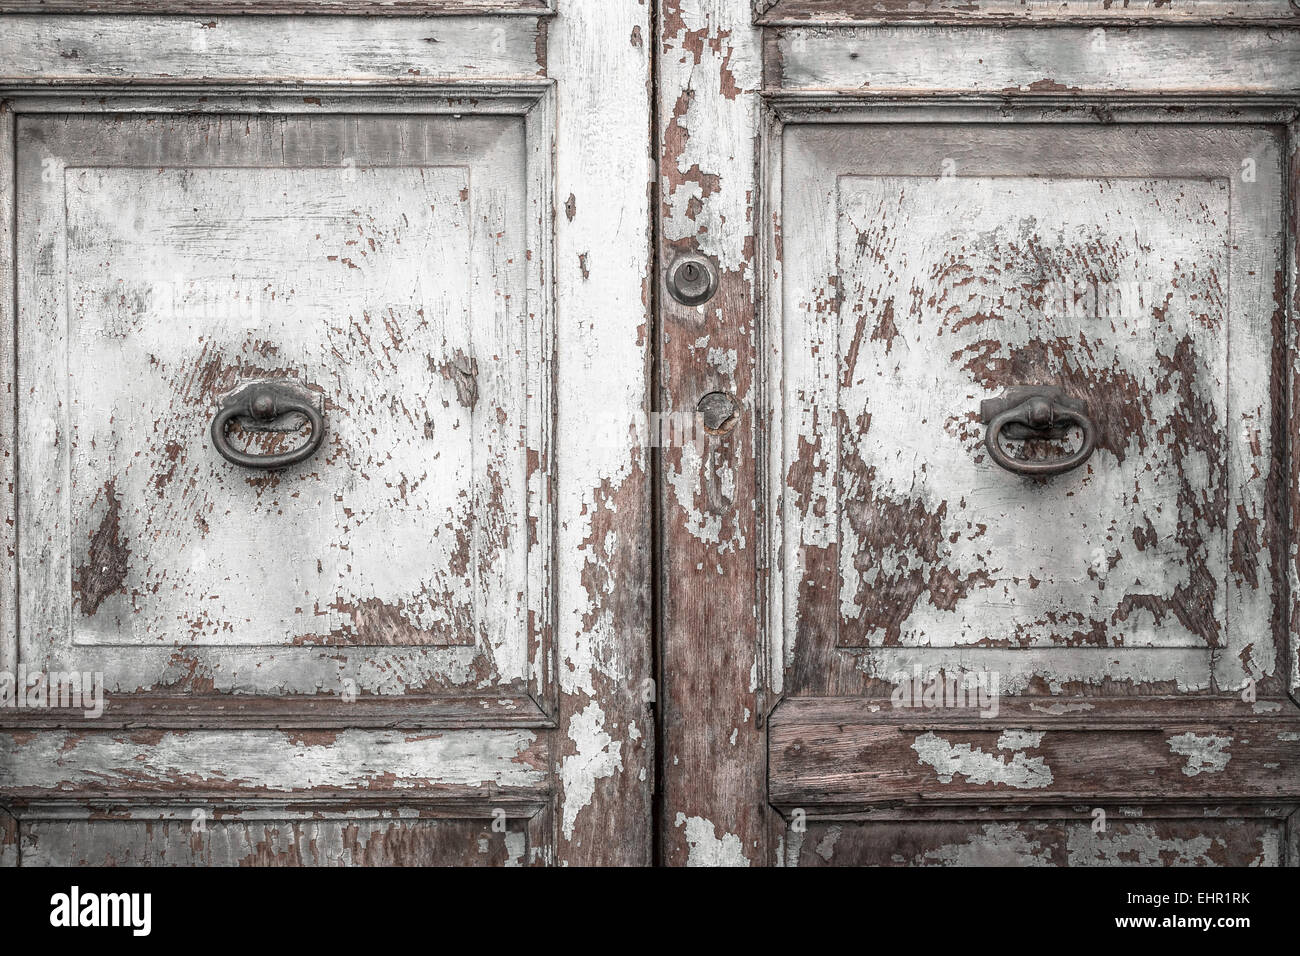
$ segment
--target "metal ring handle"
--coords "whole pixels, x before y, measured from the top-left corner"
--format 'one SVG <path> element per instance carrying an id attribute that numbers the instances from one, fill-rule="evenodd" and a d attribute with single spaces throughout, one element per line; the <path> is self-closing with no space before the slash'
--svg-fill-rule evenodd
<path id="1" fill-rule="evenodd" d="M 322 445 L 325 433 L 325 418 L 311 401 L 293 388 L 281 383 L 254 383 L 226 397 L 212 422 L 210 431 L 212 442 L 222 457 L 233 464 L 249 468 L 267 470 L 284 468 L 306 460 L 316 453 Z M 233 449 L 228 441 L 227 430 L 229 423 L 237 417 L 246 417 L 266 424 L 293 413 L 299 413 L 307 418 L 311 431 L 308 440 L 298 447 L 282 453 L 267 455 L 255 455 Z"/>
<path id="2" fill-rule="evenodd" d="M 988 423 L 985 440 L 986 447 L 993 461 L 1001 467 L 1014 473 L 1032 477 L 1047 477 L 1064 473 L 1080 466 L 1089 459 L 1095 448 L 1097 433 L 1094 423 L 1081 411 L 1036 397 L 1028 400 L 993 417 Z M 1042 437 L 1054 437 L 1045 430 L 1049 428 L 1058 429 L 1064 425 L 1075 425 L 1083 431 L 1083 439 L 1079 448 L 1071 455 L 1049 461 L 1020 461 L 1012 458 L 1001 448 L 1000 439 L 1003 429 L 1009 424 L 1017 424 L 1027 428 L 1026 439 L 1032 438 L 1034 430 L 1044 430 Z"/>

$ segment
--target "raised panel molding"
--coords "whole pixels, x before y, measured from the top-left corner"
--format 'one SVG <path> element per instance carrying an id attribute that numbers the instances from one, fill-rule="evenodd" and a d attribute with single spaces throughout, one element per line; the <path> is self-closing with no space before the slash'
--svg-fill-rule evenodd
<path id="1" fill-rule="evenodd" d="M 553 549 L 552 358 L 554 353 L 551 282 L 554 92 L 550 81 L 498 83 L 311 84 L 288 91 L 280 87 L 250 84 L 182 88 L 139 84 L 53 89 L 38 80 L 0 88 L 0 145 L 13 157 L 17 116 L 91 115 L 111 122 L 113 114 L 346 116 L 384 114 L 438 117 L 471 116 L 513 118 L 523 122 L 522 153 L 517 159 L 525 191 L 519 214 L 526 227 L 512 256 L 521 261 L 520 314 L 526 315 L 530 338 L 524 370 L 513 386 L 529 396 L 528 414 L 519 416 L 518 499 L 528 504 L 519 517 L 519 551 L 527 560 L 527 571 L 511 578 L 524 603 L 516 617 L 518 648 L 503 657 L 519 666 L 490 687 L 449 683 L 433 692 L 413 684 L 405 693 L 366 693 L 364 685 L 350 702 L 337 692 L 266 691 L 217 684 L 205 689 L 208 679 L 151 689 L 146 679 L 108 693 L 104 715 L 97 719 L 58 709 L 0 709 L 0 726 L 20 728 L 85 727 L 382 728 L 551 727 L 555 722 Z M 22 582 L 14 579 L 16 562 L 6 560 L 3 569 L 15 587 L 0 604 L 0 664 L 11 665 L 18 659 L 15 608 L 8 595 L 21 593 Z M 473 647 L 373 647 L 374 639 L 362 639 L 355 652 L 415 655 L 477 653 Z M 0 202 L 12 202 L 14 167 L 9 162 L 0 167 Z M 347 649 L 332 645 L 316 649 L 294 648 L 291 653 L 338 655 Z M 13 235 L 6 229 L 0 243 L 0 258 L 12 262 Z M 0 315 L 12 329 L 12 298 L 4 295 Z M 187 667 L 197 676 L 205 667 L 196 648 Z M 242 655 L 270 651 L 259 644 L 240 648 Z M 15 366 L 9 353 L 1 380 L 7 382 Z M 137 656 L 146 648 L 117 648 Z M 12 484 L 21 503 L 25 489 Z M 5 496 L 5 509 L 14 507 L 13 497 Z M 8 429 L 13 410 L 1 419 Z M 184 643 L 173 649 L 186 657 Z M 3 464 L 14 468 L 12 455 Z"/>
<path id="2" fill-rule="evenodd" d="M 764 317 L 761 327 L 764 385 L 760 393 L 770 398 L 763 415 L 767 497 L 764 506 L 769 601 L 765 628 L 769 642 L 766 649 L 774 678 L 793 663 L 783 637 L 790 625 L 789 588 L 781 582 L 791 559 L 782 553 L 786 532 L 782 510 L 789 448 L 797 422 L 788 422 L 779 403 L 788 386 L 783 358 L 785 272 L 781 257 L 791 240 L 784 237 L 783 203 L 787 201 L 782 156 L 785 128 L 862 123 L 1041 123 L 1269 124 L 1294 124 L 1297 106 L 1295 97 L 1185 97 L 1178 100 L 1096 95 L 1087 97 L 1031 96 L 979 100 L 968 97 L 839 95 L 775 92 L 768 94 L 768 121 L 764 130 L 762 216 L 767 239 L 761 244 Z M 1269 672 L 1255 674 L 1269 686 L 1265 694 L 1285 693 L 1295 661 L 1295 648 L 1279 618 L 1274 618 L 1268 649 L 1257 648 L 1258 634 L 1239 631 L 1214 665 L 1219 686 L 1236 688 L 1240 682 L 1224 665 L 1246 646 L 1256 646 L 1256 663 Z M 840 670 L 841 678 L 888 684 L 889 675 L 932 663 L 916 647 L 878 647 Z M 1149 652 L 1165 655 L 1160 670 L 1175 674 L 1195 665 L 1207 681 L 1206 652 L 1169 647 Z M 1015 650 L 986 648 L 967 666 L 1016 670 Z M 1123 680 L 1130 662 L 1136 674 L 1148 667 L 1142 648 L 1127 648 L 1114 655 L 1112 677 Z M 1070 676 L 1060 674 L 1063 683 L 1086 682 L 1097 661 L 1081 649 Z M 1300 360 L 1281 325 L 1271 332 L 1293 368 Z M 1292 495 L 1300 479 L 1300 464 L 1292 454 L 1283 474 Z M 1294 240 L 1281 252 L 1291 279 L 1294 283 Z M 1289 554 L 1290 529 L 1282 529 L 1275 553 Z M 1291 125 L 1283 156 L 1296 156 L 1295 126 Z M 807 660 L 795 669 L 806 677 L 817 669 Z M 1277 198 L 1286 208 L 1295 205 L 1293 192 Z M 1295 595 L 1290 595 L 1287 615 L 1295 615 Z M 1284 568 L 1273 568 L 1279 581 L 1285 579 Z M 1278 424 L 1279 441 L 1285 432 Z"/>

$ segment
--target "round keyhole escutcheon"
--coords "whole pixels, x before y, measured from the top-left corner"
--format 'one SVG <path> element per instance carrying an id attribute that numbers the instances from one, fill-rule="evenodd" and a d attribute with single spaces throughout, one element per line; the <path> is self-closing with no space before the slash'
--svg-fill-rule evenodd
<path id="1" fill-rule="evenodd" d="M 697 255 L 683 255 L 672 262 L 667 273 L 666 282 L 669 293 L 679 303 L 690 306 L 697 306 L 705 303 L 715 294 L 718 284 L 718 274 L 716 269 L 708 259 Z"/>

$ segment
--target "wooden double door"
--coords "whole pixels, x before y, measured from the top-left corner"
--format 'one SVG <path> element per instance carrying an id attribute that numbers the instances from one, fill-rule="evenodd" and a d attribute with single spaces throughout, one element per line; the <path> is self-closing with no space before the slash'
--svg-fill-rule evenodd
<path id="1" fill-rule="evenodd" d="M 1300 17 L 1287 1 L 1153 4 L 818 0 L 432 0 L 415 4 L 120 0 L 84 6 L 10 0 L 0 18 L 0 864 L 1284 865 L 1300 859 L 1300 739 L 1296 509 Z"/>

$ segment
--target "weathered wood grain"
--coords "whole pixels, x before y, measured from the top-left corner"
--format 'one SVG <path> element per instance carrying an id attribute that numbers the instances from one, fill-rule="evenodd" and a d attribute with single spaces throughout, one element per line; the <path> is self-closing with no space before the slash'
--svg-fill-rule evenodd
<path id="1" fill-rule="evenodd" d="M 1232 818 L 1183 820 L 1156 819 L 1137 812 L 1140 819 L 1127 819 L 1118 808 L 1109 808 L 1104 832 L 1095 832 L 1088 814 L 1077 820 L 1009 820 L 994 822 L 911 822 L 809 821 L 805 830 L 787 832 L 784 851 L 785 865 L 804 867 L 843 866 L 969 866 L 982 867 L 1189 866 L 1204 867 L 1285 865 L 1285 826 L 1282 821 Z"/>
<path id="2" fill-rule="evenodd" d="M 555 748 L 557 860 L 568 865 L 649 865 L 653 855 L 652 802 L 655 753 L 653 665 L 651 654 L 651 505 L 649 451 L 644 445 L 652 340 L 650 192 L 655 172 L 649 151 L 650 59 L 654 49 L 649 6 L 633 0 L 565 2 L 549 33 L 549 69 L 557 84 L 559 124 L 556 142 L 555 285 L 557 298 L 558 394 L 556 410 L 558 607 L 555 626 L 560 730 Z"/>
<path id="3" fill-rule="evenodd" d="M 159 802 L 121 795 L 114 798 L 89 797 L 79 802 L 39 799 L 18 801 L 13 857 L 22 853 L 24 865 L 52 865 L 75 860 L 79 865 L 150 866 L 512 866 L 545 864 L 553 860 L 549 850 L 550 813 L 543 803 L 497 790 L 490 801 L 433 796 L 401 797 L 366 791 L 278 800 L 258 797 L 229 799 L 218 794 L 173 792 Z"/>
<path id="4" fill-rule="evenodd" d="M 1281 486 L 1297 487 L 1284 394 L 1296 386 L 1286 287 L 1294 266 L 1294 227 L 1284 227 L 1296 147 L 1281 131 L 1296 109 L 1294 32 L 1223 29 L 1211 64 L 1202 29 L 1097 30 L 1073 26 L 1025 30 L 908 26 L 769 29 L 764 67 L 771 111 L 764 129 L 764 337 L 769 607 L 773 681 L 786 694 L 771 721 L 768 794 L 788 817 L 808 815 L 808 829 L 784 834 L 786 863 L 1044 863 L 1287 864 L 1293 862 L 1297 713 L 1292 699 L 1294 554 Z M 1002 486 L 963 469 L 983 452 L 977 400 L 993 376 L 1048 375 L 1051 368 L 1106 419 L 1102 446 L 1060 502 L 1065 512 L 1034 528 L 1056 480 L 1004 489 L 1017 517 L 986 519 L 966 511 Z M 1102 230 L 1067 256 L 1095 286 L 1127 278 L 1164 287 L 1156 313 L 1071 309 L 1060 324 L 1025 300 L 1063 260 L 1051 246 L 1083 222 Z M 917 673 L 924 679 L 997 674 L 1001 713 L 893 706 L 889 691 Z M 1053 593 L 1050 553 L 1078 586 L 1049 615 L 1055 648 L 980 645 L 983 611 L 1007 621 Z M 1102 631 L 1065 623 L 1133 571 Z M 1104 800 L 1121 801 L 1137 824 L 1093 835 L 1087 814 Z M 1121 512 L 1135 519 L 1129 531 L 1103 531 L 1100 566 L 1072 550 Z M 1233 817 L 1224 803 L 1245 798 L 1255 807 L 1227 826 L 1164 822 L 1169 815 Z M 1011 591 L 983 559 L 1028 560 Z M 1103 212 L 1109 190 L 1164 190 L 1157 211 L 1135 193 Z M 948 361 L 976 377 L 949 392 L 940 370 Z M 1089 483 L 1134 469 L 1088 507 Z M 1079 821 L 1040 828 L 1019 822 L 1046 814 L 1067 821 L 1073 806 Z M 1031 222 L 1012 242 L 999 220 Z M 1130 394 L 1111 380 L 1126 371 L 1140 386 Z M 938 806 L 949 810 L 941 824 L 919 823 Z M 1016 822 L 986 826 L 1002 805 Z M 1144 407 L 1161 417 L 1124 423 Z M 1178 488 L 1154 492 L 1176 470 Z M 987 251 L 1019 251 L 993 262 Z M 962 493 L 926 497 L 943 486 Z"/>
<path id="5" fill-rule="evenodd" d="M 64 0 L 0 2 L 0 72 L 15 94 L 0 110 L 0 182 L 0 223 L 18 219 L 20 292 L 20 361 L 0 350 L 0 395 L 20 410 L 0 417 L 0 455 L 27 516 L 0 527 L 7 576 L 23 553 L 38 556 L 7 593 L 23 595 L 24 660 L 105 665 L 118 691 L 101 722 L 46 710 L 0 719 L 0 863 L 274 865 L 630 863 L 677 864 L 1295 864 L 1298 745 L 1295 552 L 1286 515 L 1300 507 L 1294 454 L 1296 226 L 1294 117 L 1300 46 L 1285 2 L 1062 3 L 1044 20 L 1016 0 L 700 0 L 516 0 L 379 0 L 344 11 L 332 0 L 212 0 L 201 11 L 109 0 L 52 18 Z M 319 393 L 332 427 L 316 469 L 235 487 L 184 443 L 227 378 L 262 370 L 309 382 L 306 368 L 331 370 Z M 1063 501 L 980 472 L 977 400 L 1030 374 L 1058 378 L 1105 420 L 1103 445 Z M 911 668 L 1001 674 L 1000 716 L 893 708 L 887 692 Z M 1045 288 L 1120 276 L 1163 290 L 1149 311 L 1048 315 Z M 656 277 L 687 251 L 718 265 L 721 291 L 700 309 L 676 305 Z M 412 304 L 412 275 L 430 291 L 423 317 L 389 300 L 342 328 L 314 316 L 376 296 Z M 141 292 L 176 263 L 201 270 L 166 316 Z M 710 392 L 736 399 L 734 427 L 678 429 Z M 212 292 L 275 311 L 256 329 L 209 316 Z M 243 334 L 235 356 L 196 386 L 176 368 L 200 368 L 219 337 Z M 18 609 L 9 605 L 0 579 L 0 669 L 17 664 Z M 658 523 L 659 681 L 651 681 L 652 525 Z M 250 548 L 221 493 L 255 502 Z M 267 575 L 304 593 L 304 602 L 256 594 Z M 369 693 L 352 705 L 332 693 L 347 672 Z M 246 284 L 301 278 L 264 303 Z M 1 230 L 0 275 L 14 274 L 12 236 Z M 306 263 L 319 232 L 345 247 Z M 659 707 L 660 814 L 652 823 Z M 1103 803 L 1113 822 L 1095 834 L 1089 811 Z M 372 162 L 343 162 L 344 140 Z M 329 477 L 335 497 L 301 487 Z M 206 497 L 206 533 L 189 517 Z"/>
<path id="6" fill-rule="evenodd" d="M 698 427 L 685 436 L 660 435 L 662 592 L 663 798 L 659 822 L 663 863 L 758 865 L 770 861 L 770 822 L 763 797 L 763 717 L 767 706 L 765 666 L 758 641 L 755 433 L 755 246 L 753 228 L 757 198 L 754 158 L 758 133 L 759 37 L 742 5 L 727 0 L 693 3 L 666 0 L 658 5 L 662 35 L 658 76 L 660 240 L 660 273 L 678 255 L 695 252 L 709 257 L 721 275 L 716 297 L 700 307 L 682 306 L 660 293 L 660 410 L 699 423 L 696 406 L 704 395 L 717 391 L 733 397 L 740 409 L 735 426 L 719 436 Z"/>
<path id="7" fill-rule="evenodd" d="M 383 791 L 397 801 L 402 794 L 478 795 L 487 802 L 499 791 L 535 791 L 547 785 L 549 760 L 547 737 L 534 731 L 448 731 L 424 733 L 347 730 L 325 731 L 230 731 L 210 729 L 200 731 L 56 732 L 9 732 L 0 735 L 4 759 L 0 764 L 0 785 L 11 798 L 82 794 L 152 795 L 156 799 L 185 790 L 237 800 L 242 796 L 307 795 L 317 792 Z"/>
<path id="8" fill-rule="evenodd" d="M 1109 30 L 1071 26 L 1048 29 L 1010 29 L 998 27 L 862 27 L 842 28 L 792 27 L 768 31 L 765 43 L 765 82 L 769 87 L 874 91 L 1029 93 L 1079 93 L 1090 90 L 1169 93 L 1218 90 L 1238 94 L 1293 93 L 1300 88 L 1300 30 L 1197 27 L 1155 27 Z"/>
<path id="9" fill-rule="evenodd" d="M 1279 626 L 1287 635 L 1285 650 L 1281 655 L 1282 667 L 1289 670 L 1289 694 L 1293 700 L 1300 700 L 1300 545 L 1294 533 L 1294 522 L 1300 513 L 1300 456 L 1297 452 L 1297 437 L 1300 433 L 1300 184 L 1300 122 L 1289 123 L 1285 160 L 1290 193 L 1285 206 L 1286 240 L 1286 271 L 1277 275 L 1275 321 L 1285 323 L 1285 350 L 1279 355 L 1280 373 L 1286 384 L 1278 393 L 1278 419 L 1286 430 L 1288 441 L 1277 449 L 1287 457 L 1276 466 L 1286 485 L 1285 499 L 1288 506 L 1288 535 L 1279 550 L 1279 562 L 1287 580 L 1290 605 L 1280 617 Z M 1300 848 L 1300 831 L 1295 837 Z M 1281 408 L 1284 395 L 1287 408 Z"/>
<path id="10" fill-rule="evenodd" d="M 325 730 L 352 728 L 387 729 L 440 729 L 517 727 L 548 728 L 556 726 L 555 716 L 542 709 L 532 694 L 450 695 L 443 694 L 365 695 L 348 700 L 335 695 L 255 696 L 225 693 L 151 694 L 104 695 L 102 714 L 81 706 L 8 709 L 0 714 L 0 728 L 24 730 L 45 729 L 199 729 L 217 726 L 229 729 L 269 729 L 306 728 Z"/>
<path id="11" fill-rule="evenodd" d="M 17 819 L 4 809 L 0 807 L 0 868 L 19 866 L 19 829 Z"/>
<path id="12" fill-rule="evenodd" d="M 1237 24 L 1294 24 L 1300 13 L 1290 0 L 1091 0 L 1064 0 L 1052 3 L 1039 3 L 1032 0 L 756 0 L 757 22 L 767 25 L 798 23 L 822 23 L 833 24 L 868 23 L 920 25 L 931 24 L 960 24 L 1051 25 L 1077 23 L 1093 25 L 1180 24 L 1208 23 L 1218 26 Z"/>
<path id="13" fill-rule="evenodd" d="M 1295 712 L 1253 713 L 1242 703 L 1237 715 L 1221 715 L 1214 721 L 1181 722 L 1175 712 L 1155 718 L 1132 714 L 1128 723 L 1090 721 L 1081 716 L 999 714 L 993 718 L 946 719 L 924 709 L 883 720 L 889 701 L 875 711 L 858 702 L 856 719 L 843 714 L 829 722 L 817 707 L 779 707 L 771 721 L 769 789 L 773 802 L 784 809 L 899 805 L 1096 803 L 1245 800 L 1294 805 L 1300 796 L 1300 780 L 1293 771 L 1300 760 L 1300 719 Z"/>
<path id="14" fill-rule="evenodd" d="M 19 218 L 30 264 L 18 286 L 32 395 L 59 395 L 53 374 L 71 383 L 61 407 L 22 402 L 19 419 L 28 430 L 27 485 L 48 474 L 68 473 L 67 501 L 32 499 L 27 521 L 39 546 L 23 560 L 32 583 L 72 579 L 67 603 L 32 596 L 27 661 L 56 668 L 76 644 L 84 669 L 106 672 L 110 692 L 178 686 L 167 674 L 188 668 L 186 688 L 301 693 L 351 677 L 363 694 L 528 681 L 528 528 L 527 465 L 526 424 L 543 412 L 523 391 L 526 362 L 548 366 L 539 309 L 528 319 L 525 144 L 519 119 L 297 120 L 246 117 L 208 120 L 32 119 L 21 163 L 33 197 L 51 197 L 50 216 L 35 198 Z M 205 431 L 218 396 L 248 381 L 287 378 L 319 391 L 330 431 L 323 454 L 290 473 L 246 474 L 216 457 Z M 262 661 L 269 644 L 297 648 Z M 387 564 L 393 550 L 423 559 Z M 126 373 L 115 381 L 95 372 L 109 366 Z M 356 673 L 337 671 L 350 654 Z M 418 649 L 462 645 L 465 652 Z"/>
<path id="15" fill-rule="evenodd" d="M 527 820 L 509 819 L 494 831 L 494 820 L 453 820 L 353 819 L 272 822 L 212 820 L 196 832 L 193 821 L 69 821 L 41 820 L 23 823 L 21 842 L 24 866 L 72 865 L 79 866 L 523 866 L 532 862 L 537 851 L 528 840 Z"/>
<path id="16" fill-rule="evenodd" d="M 771 563 L 789 569 L 783 590 L 786 654 L 797 687 L 850 690 L 855 669 L 881 679 L 913 667 L 1000 670 L 1009 694 L 1041 682 L 1056 688 L 1119 681 L 1239 690 L 1249 676 L 1276 694 L 1284 635 L 1276 626 L 1276 549 L 1282 540 L 1274 446 L 1277 352 L 1275 280 L 1281 265 L 1279 152 L 1274 132 L 1225 125 L 1213 133 L 1175 127 L 986 129 L 977 137 L 959 127 L 850 126 L 842 123 L 786 128 L 781 217 L 785 253 L 781 367 L 786 405 L 772 425 L 785 434 L 783 530 L 787 546 Z M 1013 384 L 1064 383 L 1089 402 L 1104 437 L 1085 473 L 1029 484 L 985 462 L 977 401 Z M 1094 213 L 1050 177 L 1104 176 L 1106 168 L 1122 172 L 1126 189 L 1143 179 L 1220 184 L 1221 210 L 1204 219 L 1205 251 L 1177 253 L 1195 230 L 1158 224 L 1179 206 L 1168 202 L 1130 229 L 1121 225 L 1141 203 L 1125 199 L 1123 212 Z M 1175 231 L 1140 243 L 1168 264 L 1196 262 L 1209 288 L 1171 274 L 1159 282 L 1105 256 L 1101 239 L 1062 257 L 1048 248 L 1065 233 L 1031 197 L 1046 188 L 1071 222 L 1136 237 L 1153 228 Z M 1036 247 L 984 266 L 971 242 L 997 244 L 999 209 L 1034 222 L 1020 238 Z M 1021 614 L 1050 631 L 1058 651 L 1042 661 L 993 651 L 1022 643 Z M 938 215 L 926 226 L 897 206 L 924 183 L 952 194 L 922 203 Z M 879 189 L 889 207 L 864 210 L 859 229 L 843 211 L 863 189 Z M 991 199 L 983 187 L 1014 189 L 1016 170 L 1033 168 L 1012 201 Z M 828 649 L 865 643 L 883 650 L 851 660 Z M 938 643 L 982 652 L 929 655 L 908 650 Z M 1226 195 L 1248 154 L 1257 172 Z M 941 363 L 963 370 L 947 399 Z M 951 270 L 920 247 L 955 250 Z M 961 221 L 961 210 L 972 201 L 982 209 L 978 223 Z M 1110 612 L 1088 615 L 1085 607 L 1114 598 Z M 1000 570 L 1023 558 L 1029 563 L 1003 580 Z M 1157 325 L 1142 317 L 1144 288 Z M 1144 407 L 1167 421 L 1132 418 Z M 835 234 L 839 222 L 839 250 L 817 237 Z M 1157 493 L 1162 472 L 1178 486 Z M 1007 323 L 1029 322 L 1020 339 Z M 1193 435 L 1198 407 L 1207 428 Z M 1006 494 L 987 515 L 980 504 Z M 917 499 L 941 487 L 953 493 Z"/>
<path id="17" fill-rule="evenodd" d="M 469 79 L 544 75 L 547 22 L 527 17 L 452 17 L 424 20 L 347 17 L 179 17 L 47 16 L 14 14 L 0 17 L 0 79 L 32 78 L 47 82 L 94 78 L 216 81 L 220 79 L 274 78 L 285 85 L 326 78 L 446 78 Z"/>

